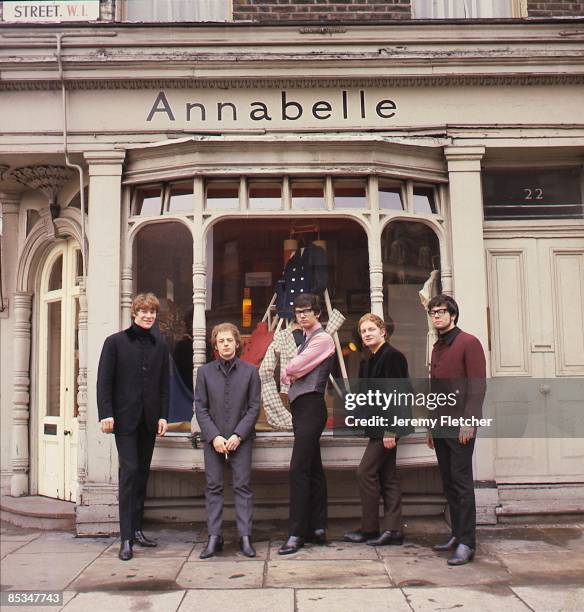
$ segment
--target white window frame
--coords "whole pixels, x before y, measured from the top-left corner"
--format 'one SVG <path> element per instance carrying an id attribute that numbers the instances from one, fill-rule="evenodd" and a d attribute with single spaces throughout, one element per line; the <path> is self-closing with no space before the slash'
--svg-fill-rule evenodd
<path id="1" fill-rule="evenodd" d="M 455 17 L 440 15 L 436 16 L 420 15 L 419 5 L 422 0 L 412 0 L 411 9 L 412 7 L 412 19 L 468 19 L 491 18 L 525 18 L 528 16 L 527 5 L 527 0 L 508 0 L 512 14 L 508 17 L 500 17 L 496 15 L 482 17 L 482 16 L 467 15 L 469 16 L 460 15 Z M 427 2 L 439 2 L 444 5 L 449 2 L 454 1 L 468 5 L 470 10 L 474 3 L 488 2 L 490 0 L 424 0 Z"/>
<path id="2" fill-rule="evenodd" d="M 148 2 L 160 2 L 163 0 L 117 0 L 116 5 L 116 21 L 120 22 L 137 23 L 176 23 L 179 21 L 167 21 L 145 20 L 128 20 L 128 1 Z M 208 3 L 209 8 L 219 2 L 225 2 L 227 6 L 227 15 L 224 19 L 200 18 L 193 21 L 200 22 L 211 21 L 227 22 L 233 21 L 233 9 L 232 0 L 188 0 L 189 3 L 197 1 Z M 172 0 L 164 0 L 165 3 Z"/>

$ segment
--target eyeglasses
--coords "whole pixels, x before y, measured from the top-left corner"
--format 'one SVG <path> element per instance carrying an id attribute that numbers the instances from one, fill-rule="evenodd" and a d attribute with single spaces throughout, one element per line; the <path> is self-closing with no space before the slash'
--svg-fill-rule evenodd
<path id="1" fill-rule="evenodd" d="M 441 317 L 445 315 L 448 311 L 448 309 L 444 308 L 440 308 L 442 309 L 434 309 L 430 311 L 429 312 L 429 316 L 433 318 L 436 317 Z"/>
<path id="2" fill-rule="evenodd" d="M 296 316 L 299 317 L 305 315 L 307 316 L 313 313 L 313 309 L 311 308 L 307 308 L 303 309 L 297 309 L 294 311 Z"/>

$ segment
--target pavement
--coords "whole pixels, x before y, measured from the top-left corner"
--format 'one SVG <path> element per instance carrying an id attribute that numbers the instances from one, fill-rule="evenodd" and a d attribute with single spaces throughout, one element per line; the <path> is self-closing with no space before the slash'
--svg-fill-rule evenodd
<path id="1" fill-rule="evenodd" d="M 584 520 L 580 523 L 532 525 L 499 525 L 479 529 L 477 554 L 473 563 L 460 567 L 448 567 L 446 554 L 434 553 L 430 547 L 448 537 L 448 528 L 442 519 L 414 518 L 407 520 L 405 545 L 378 548 L 341 542 L 343 531 L 357 527 L 355 521 L 337 520 L 330 523 L 327 546 L 308 545 L 298 554 L 282 557 L 276 553 L 284 538 L 285 526 L 282 522 L 258 522 L 253 528 L 258 557 L 250 561 L 239 552 L 233 524 L 225 526 L 226 549 L 216 557 L 202 562 L 198 557 L 206 539 L 205 525 L 195 524 L 169 528 L 163 525 L 149 525 L 145 532 L 159 541 L 157 549 L 134 547 L 134 559 L 123 563 L 116 558 L 120 542 L 115 538 L 76 538 L 70 533 L 46 532 L 0 523 L 1 583 L 2 598 L 17 590 L 63 591 L 63 606 L 5 607 L 13 610 L 85 612 L 92 610 L 167 612 L 201 612 L 229 608 L 259 612 L 349 612 L 467 610 L 484 612 L 555 611 L 584 611 Z"/>

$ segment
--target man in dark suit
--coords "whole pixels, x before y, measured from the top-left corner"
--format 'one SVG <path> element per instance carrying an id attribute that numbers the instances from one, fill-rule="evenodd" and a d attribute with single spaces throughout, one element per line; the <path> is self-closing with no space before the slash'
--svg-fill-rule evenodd
<path id="1" fill-rule="evenodd" d="M 201 560 L 211 557 L 223 548 L 222 534 L 224 490 L 223 481 L 224 464 L 228 459 L 232 469 L 236 519 L 242 553 L 248 557 L 257 556 L 252 541 L 252 492 L 250 488 L 252 448 L 256 422 L 259 414 L 261 383 L 256 367 L 239 359 L 241 340 L 238 328 L 230 323 L 222 323 L 215 326 L 212 332 L 212 344 L 219 356 L 216 360 L 198 368 L 195 389 L 195 411 L 204 444 L 204 459 L 207 484 L 206 501 L 208 536 L 207 545 L 200 555 Z"/>
<path id="2" fill-rule="evenodd" d="M 402 495 L 396 467 L 397 443 L 396 432 L 385 432 L 380 429 L 372 429 L 369 433 L 369 441 L 359 466 L 357 473 L 362 505 L 362 529 L 344 534 L 344 541 L 356 543 L 366 542 L 371 546 L 392 545 L 401 545 L 403 541 L 402 518 Z M 388 342 L 386 323 L 378 316 L 367 312 L 359 321 L 359 331 L 363 344 L 371 353 L 369 359 L 360 365 L 359 379 L 408 379 L 408 364 L 405 356 Z M 381 496 L 384 503 L 384 530 L 380 535 L 379 522 L 379 500 Z M 389 334 L 394 330 L 392 324 Z"/>
<path id="3" fill-rule="evenodd" d="M 152 547 L 158 544 L 145 536 L 142 530 L 142 523 L 146 488 L 156 436 L 163 436 L 167 431 L 169 383 L 169 361 L 168 350 L 160 335 L 152 332 L 159 308 L 159 301 L 153 293 L 138 294 L 132 302 L 133 323 L 128 329 L 109 336 L 104 343 L 98 369 L 97 392 L 98 411 L 102 432 L 115 434 L 119 460 L 119 508 L 121 545 L 118 557 L 125 562 L 133 557 L 132 544 L 136 541 L 140 546 Z"/>

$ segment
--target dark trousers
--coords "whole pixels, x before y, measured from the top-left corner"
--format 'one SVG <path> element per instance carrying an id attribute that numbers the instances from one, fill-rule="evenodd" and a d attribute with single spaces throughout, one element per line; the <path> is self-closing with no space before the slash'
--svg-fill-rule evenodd
<path id="1" fill-rule="evenodd" d="M 292 402 L 291 407 L 294 436 L 294 442 L 290 465 L 289 479 L 290 489 L 290 502 L 289 535 L 306 537 L 316 529 L 326 528 L 327 516 L 327 484 L 320 453 L 320 438 L 328 417 L 323 395 L 319 393 L 308 393 L 298 397 Z"/>
<path id="2" fill-rule="evenodd" d="M 142 528 L 142 523 L 147 484 L 155 441 L 156 433 L 148 430 L 143 421 L 133 433 L 124 435 L 115 434 L 116 443 L 119 461 L 119 506 L 120 536 L 122 540 L 132 539 L 135 530 Z"/>
<path id="3" fill-rule="evenodd" d="M 240 444 L 237 450 L 229 454 L 228 463 L 231 469 L 237 528 L 240 536 L 252 536 L 252 491 L 250 486 L 253 439 L 248 439 Z M 215 452 L 212 443 L 205 443 L 204 448 L 204 461 L 207 486 L 205 495 L 208 535 L 221 535 L 223 523 L 224 486 L 224 465 L 226 461 L 224 454 Z"/>
<path id="4" fill-rule="evenodd" d="M 467 445 L 462 445 L 457 438 L 433 438 L 434 445 L 443 484 L 444 492 L 450 508 L 452 534 L 458 542 L 466 545 L 474 549 L 476 545 L 475 535 L 476 527 L 476 512 L 472 458 L 475 442 L 474 437 Z"/>
<path id="5" fill-rule="evenodd" d="M 362 506 L 362 530 L 366 532 L 375 532 L 379 530 L 379 500 L 381 496 L 384 504 L 384 530 L 402 531 L 402 522 L 401 507 L 402 497 L 400 483 L 397 475 L 396 464 L 397 446 L 391 449 L 384 448 L 382 439 L 370 439 L 358 468 L 357 474 Z"/>

